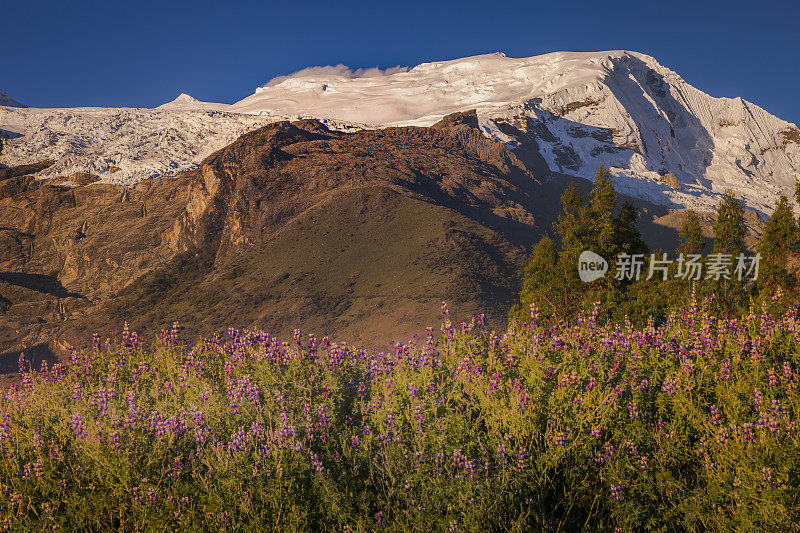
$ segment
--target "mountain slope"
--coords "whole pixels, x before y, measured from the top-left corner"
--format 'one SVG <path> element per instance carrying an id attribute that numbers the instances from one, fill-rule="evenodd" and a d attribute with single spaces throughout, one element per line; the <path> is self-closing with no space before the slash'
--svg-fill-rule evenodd
<path id="1" fill-rule="evenodd" d="M 795 179 L 800 176 L 800 129 L 741 99 L 714 98 L 700 91 L 647 55 L 624 51 L 582 53 L 560 52 L 527 58 L 510 58 L 498 53 L 419 65 L 410 69 L 351 71 L 344 67 L 315 67 L 275 79 L 234 105 L 199 102 L 185 94 L 156 110 L 106 109 L 74 109 L 52 110 L 0 108 L 0 124 L 8 133 L 3 164 L 18 165 L 48 158 L 57 162 L 42 175 L 54 176 L 89 170 L 105 182 L 127 184 L 193 167 L 206 155 L 232 141 L 243 132 L 277 120 L 315 117 L 338 129 L 432 124 L 450 113 L 476 109 L 483 134 L 515 149 L 539 175 L 591 178 L 600 163 L 612 169 L 621 192 L 665 206 L 712 210 L 722 193 L 730 188 L 753 208 L 768 214 L 778 194 L 792 192 Z"/>
<path id="2" fill-rule="evenodd" d="M 206 335 L 231 325 L 263 328 L 275 335 L 290 335 L 294 327 L 378 346 L 438 324 L 439 303 L 446 299 L 461 317 L 485 312 L 491 325 L 501 325 L 514 298 L 529 246 L 542 234 L 535 216 L 549 212 L 547 201 L 535 192 L 539 182 L 511 150 L 482 136 L 474 114 L 452 116 L 433 128 L 407 127 L 346 133 L 330 130 L 318 121 L 279 122 L 251 132 L 204 160 L 198 169 L 167 178 L 143 181 L 131 189 L 107 184 L 68 188 L 24 175 L 0 182 L 0 212 L 6 221 L 0 235 L 8 245 L 0 248 L 0 296 L 6 304 L 0 311 L 0 351 L 53 343 L 53 339 L 84 340 L 95 330 L 107 332 L 127 321 L 150 335 L 177 320 Z"/>

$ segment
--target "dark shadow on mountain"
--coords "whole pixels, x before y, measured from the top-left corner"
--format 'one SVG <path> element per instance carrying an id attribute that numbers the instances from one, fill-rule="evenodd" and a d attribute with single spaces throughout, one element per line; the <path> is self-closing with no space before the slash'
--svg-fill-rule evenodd
<path id="1" fill-rule="evenodd" d="M 22 135 L 22 134 L 8 130 L 7 130 L 0 128 L 0 139 L 15 139 L 23 136 Z"/>
<path id="2" fill-rule="evenodd" d="M 618 100 L 632 104 L 627 111 L 641 132 L 648 130 L 642 125 L 656 121 L 665 121 L 665 131 L 674 138 L 685 136 L 690 137 L 694 144 L 693 154 L 702 165 L 696 172 L 702 185 L 710 189 L 711 181 L 702 177 L 712 160 L 714 143 L 707 129 L 703 127 L 698 118 L 691 114 L 673 96 L 662 75 L 652 69 L 639 58 L 627 54 L 616 64 L 612 75 L 615 82 L 607 85 Z M 651 160 L 656 159 L 652 153 L 659 145 L 656 138 L 643 138 L 645 154 Z M 646 96 L 657 102 L 667 116 L 666 120 L 660 116 L 653 117 L 653 107 Z M 666 165 L 662 151 L 660 155 L 664 166 Z M 665 172 L 671 170 L 664 167 Z"/>
<path id="3" fill-rule="evenodd" d="M 415 171 L 415 180 L 411 183 L 403 183 L 403 187 L 415 194 L 423 201 L 450 209 L 482 225 L 506 236 L 514 244 L 529 247 L 533 245 L 541 235 L 538 224 L 533 225 L 516 220 L 510 217 L 498 215 L 492 211 L 498 205 L 482 199 L 467 188 L 456 191 L 446 191 L 441 188 L 442 177 L 428 172 Z M 530 210 L 536 202 L 534 193 L 538 184 L 531 181 L 529 177 L 520 175 L 515 172 L 502 177 L 506 182 L 516 186 L 516 190 L 494 191 L 496 195 L 504 200 L 509 200 Z M 497 179 L 496 170 L 487 165 L 486 174 L 487 181 Z"/>
<path id="4" fill-rule="evenodd" d="M 53 165 L 56 162 L 53 160 L 44 160 L 36 163 L 7 167 L 0 169 L 0 181 L 16 177 L 28 175 L 37 173 Z"/>
<path id="5" fill-rule="evenodd" d="M 510 145 L 514 154 L 530 169 L 538 176 L 546 176 L 550 179 L 573 178 L 581 171 L 585 172 L 589 170 L 593 173 L 595 169 L 587 169 L 584 162 L 573 148 L 551 132 L 548 125 L 557 122 L 560 128 L 566 128 L 573 137 L 591 137 L 598 143 L 595 149 L 610 154 L 619 154 L 624 158 L 628 157 L 625 152 L 641 152 L 637 146 L 618 146 L 613 143 L 613 129 L 586 125 L 552 114 L 547 118 L 536 120 L 526 117 L 524 125 L 496 120 L 497 125 L 502 132 L 514 138 L 515 142 Z M 644 189 L 659 204 L 676 209 L 683 207 L 668 197 L 676 190 L 665 184 L 651 179 L 621 176 L 617 176 L 615 180 L 617 192 L 623 194 L 625 190 L 625 183 L 633 183 L 636 189 Z M 552 171 L 540 150 L 539 139 L 557 145 L 555 164 L 559 166 L 557 171 Z M 538 204 L 539 209 L 550 210 L 550 200 Z M 664 169 L 651 168 L 650 170 L 665 173 Z M 624 167 L 626 163 L 621 160 L 620 165 Z M 536 194 L 537 200 L 543 196 Z M 691 195 L 689 191 L 682 192 Z"/>
<path id="6" fill-rule="evenodd" d="M 5 231 L 10 233 L 16 236 L 30 239 L 34 239 L 36 237 L 33 234 L 20 231 L 16 228 L 7 226 L 0 226 L 0 231 Z"/>
<path id="7" fill-rule="evenodd" d="M 81 294 L 68 291 L 56 278 L 41 274 L 30 274 L 10 272 L 0 272 L 0 282 L 4 282 L 9 284 L 60 298 L 74 297 L 83 298 Z"/>
<path id="8" fill-rule="evenodd" d="M 10 374 L 19 372 L 19 357 L 22 352 L 24 360 L 23 366 L 26 371 L 30 369 L 37 371 L 42 370 L 42 362 L 46 362 L 49 369 L 54 365 L 58 360 L 48 343 L 40 343 L 33 346 L 28 347 L 23 350 L 12 350 L 0 354 L 0 375 Z"/>

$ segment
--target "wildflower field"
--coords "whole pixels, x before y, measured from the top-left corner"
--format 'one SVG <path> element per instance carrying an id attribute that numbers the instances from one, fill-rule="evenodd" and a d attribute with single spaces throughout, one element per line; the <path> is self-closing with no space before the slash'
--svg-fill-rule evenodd
<path id="1" fill-rule="evenodd" d="M 263 333 L 229 330 L 227 336 L 185 346 L 178 325 L 150 345 L 127 328 L 49 368 L 25 369 L 21 383 L 6 388 L 0 400 L 0 524 L 10 530 L 363 531 L 486 531 L 793 530 L 800 521 L 800 447 L 798 443 L 800 321 L 794 311 L 778 313 L 764 307 L 739 318 L 709 316 L 702 303 L 694 303 L 657 327 L 597 324 L 598 306 L 569 325 L 551 327 L 538 324 L 536 311 L 501 335 L 484 329 L 480 317 L 469 324 L 451 324 L 445 305 L 443 333 L 415 339 L 389 353 L 369 352 L 297 332 L 289 343 Z"/>

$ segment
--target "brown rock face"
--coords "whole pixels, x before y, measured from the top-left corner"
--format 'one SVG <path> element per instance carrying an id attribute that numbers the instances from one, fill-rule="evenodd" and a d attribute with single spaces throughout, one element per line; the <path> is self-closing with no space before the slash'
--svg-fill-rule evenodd
<path id="1" fill-rule="evenodd" d="M 0 184 L 0 353 L 86 336 L 96 327 L 104 334 L 126 321 L 150 334 L 179 320 L 194 334 L 207 334 L 229 327 L 260 327 L 276 335 L 288 335 L 296 327 L 350 341 L 378 345 L 439 324 L 438 304 L 446 299 L 463 319 L 484 311 L 499 326 L 515 296 L 527 249 L 541 234 L 532 215 L 544 201 L 537 197 L 538 182 L 512 152 L 479 134 L 474 113 L 451 115 L 432 128 L 391 128 L 351 133 L 332 132 L 316 121 L 282 122 L 251 132 L 206 159 L 195 171 L 126 188 L 99 184 L 72 188 L 53 186 L 12 171 Z"/>
<path id="2" fill-rule="evenodd" d="M 37 346 L 44 352 L 58 330 L 89 313 L 108 297 L 142 275 L 169 262 L 178 252 L 162 239 L 184 208 L 185 194 L 184 178 L 173 178 L 143 183 L 130 190 L 105 184 L 86 187 L 63 187 L 23 174 L 0 182 L 0 302 L 5 302 L 0 308 L 0 354 Z M 5 364 L 6 358 L 0 358 L 0 366 Z"/>
<path id="3" fill-rule="evenodd" d="M 661 176 L 661 181 L 666 185 L 671 188 L 680 190 L 682 188 L 680 183 L 676 176 L 672 173 L 666 173 Z"/>

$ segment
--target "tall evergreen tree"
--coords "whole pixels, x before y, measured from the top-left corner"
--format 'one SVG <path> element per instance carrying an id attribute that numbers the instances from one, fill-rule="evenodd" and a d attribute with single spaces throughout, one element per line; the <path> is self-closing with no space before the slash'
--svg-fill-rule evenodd
<path id="1" fill-rule="evenodd" d="M 779 199 L 772 216 L 764 228 L 763 236 L 757 246 L 757 251 L 762 255 L 759 277 L 760 284 L 774 288 L 779 286 L 785 289 L 791 288 L 795 283 L 796 279 L 787 268 L 787 263 L 791 252 L 796 249 L 798 237 L 798 226 L 795 220 L 792 208 L 787 197 L 782 195 Z"/>
<path id="2" fill-rule="evenodd" d="M 744 251 L 744 237 L 746 233 L 744 222 L 744 207 L 731 191 L 727 191 L 717 209 L 717 218 L 714 228 L 714 238 L 713 253 L 730 255 L 732 260 L 731 267 L 735 267 L 738 263 L 736 257 Z M 716 298 L 713 303 L 716 313 L 728 313 L 733 312 L 747 304 L 748 296 L 744 286 L 729 271 L 730 280 L 721 276 L 717 279 L 706 280 L 700 290 L 701 295 L 715 294 Z M 711 269 L 712 262 L 708 260 L 706 268 Z M 711 273 L 708 269 L 707 275 Z"/>
<path id="3" fill-rule="evenodd" d="M 701 253 L 706 244 L 702 234 L 699 218 L 696 212 L 690 210 L 683 222 L 679 231 L 679 247 L 678 252 L 685 255 Z"/>
<path id="4" fill-rule="evenodd" d="M 534 247 L 529 264 L 524 268 L 523 284 L 520 294 L 520 303 L 510 314 L 511 318 L 525 319 L 528 310 L 532 304 L 537 306 L 547 315 L 558 314 L 557 306 L 562 303 L 560 298 L 554 298 L 555 289 L 554 277 L 563 275 L 559 268 L 559 255 L 552 239 L 546 236 Z M 545 297 L 548 292 L 551 298 Z"/>
<path id="5" fill-rule="evenodd" d="M 561 241 L 562 249 L 567 250 L 576 249 L 581 247 L 587 236 L 587 229 L 584 223 L 585 211 L 582 197 L 580 192 L 572 182 L 564 191 L 561 197 L 561 202 L 563 214 L 559 215 L 555 227 Z"/>
<path id="6" fill-rule="evenodd" d="M 746 233 L 744 222 L 744 208 L 741 202 L 735 197 L 731 191 L 727 191 L 724 196 L 717 209 L 717 218 L 714 228 L 714 238 L 713 253 L 737 255 L 743 251 L 744 247 L 743 239 Z"/>
<path id="7" fill-rule="evenodd" d="M 615 231 L 615 247 L 617 253 L 636 254 L 647 254 L 649 250 L 640 233 L 637 227 L 638 215 L 635 208 L 631 203 L 626 201 L 614 221 Z"/>
<path id="8" fill-rule="evenodd" d="M 590 202 L 586 210 L 586 218 L 584 222 L 591 236 L 590 240 L 585 244 L 601 255 L 611 255 L 615 253 L 619 241 L 616 234 L 618 225 L 614 217 L 614 213 L 618 197 L 613 184 L 608 170 L 601 166 L 597 171 L 590 194 Z"/>
<path id="9" fill-rule="evenodd" d="M 795 187 L 795 198 L 798 203 L 799 206 L 800 204 L 800 180 L 796 180 Z"/>

